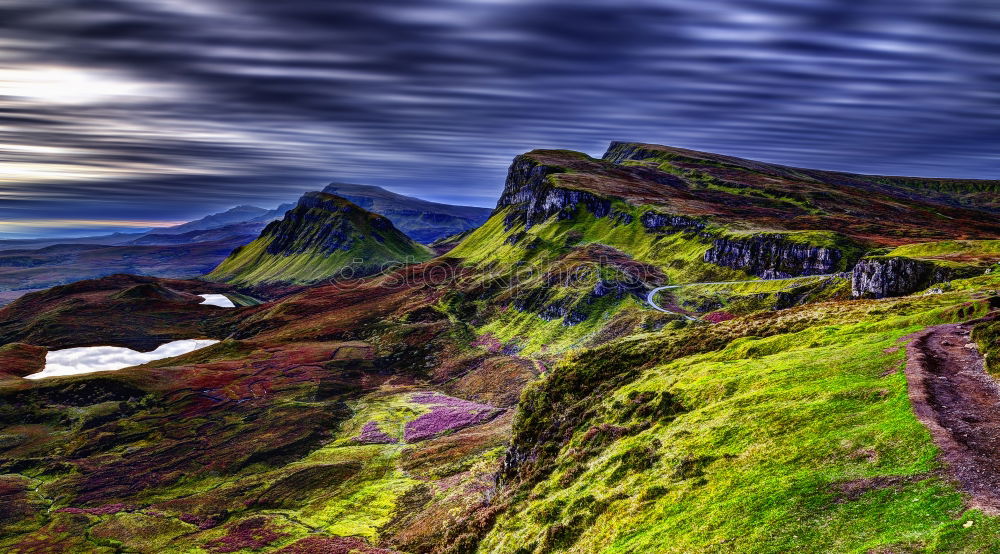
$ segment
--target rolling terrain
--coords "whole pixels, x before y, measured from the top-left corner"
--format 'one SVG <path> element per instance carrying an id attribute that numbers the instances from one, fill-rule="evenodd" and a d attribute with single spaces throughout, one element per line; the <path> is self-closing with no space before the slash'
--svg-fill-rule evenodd
<path id="1" fill-rule="evenodd" d="M 247 205 L 239 206 L 183 224 L 142 233 L 126 233 L 69 239 L 0 240 L 0 307 L 32 290 L 120 273 L 126 273 L 174 278 L 190 278 L 209 273 L 235 249 L 252 242 L 271 221 L 279 220 L 296 204 L 284 204 L 271 210 Z M 330 184 L 325 190 L 341 192 L 344 197 L 364 208 L 386 217 L 401 231 L 416 242 L 430 243 L 440 238 L 475 228 L 489 217 L 490 209 L 437 203 L 398 194 L 376 186 L 343 184 Z"/>
<path id="2" fill-rule="evenodd" d="M 249 206 L 241 206 L 180 225 L 142 233 L 127 234 L 123 233 L 76 239 L 47 239 L 43 241 L 0 241 L 0 306 L 36 289 L 123 273 L 171 278 L 193 278 L 209 272 L 234 249 L 253 240 L 269 221 L 280 218 L 289 205 L 270 210 Z"/>
<path id="3" fill-rule="evenodd" d="M 7 297 L 10 302 L 19 292 L 71 283 L 83 279 L 93 279 L 117 273 L 127 273 L 141 275 L 154 275 L 167 278 L 193 278 L 209 272 L 234 249 L 254 239 L 256 234 L 245 234 L 246 230 L 241 229 L 217 240 L 177 244 L 107 246 L 99 245 L 55 245 L 36 250 L 14 250 L 0 251 L 0 289 L 15 293 Z M 0 299 L 0 305 L 8 303 Z"/>
<path id="4" fill-rule="evenodd" d="M 309 193 L 282 221 L 271 223 L 253 243 L 237 251 L 209 276 L 225 283 L 117 276 L 31 293 L 0 311 L 0 549 L 13 552 L 702 552 L 979 552 L 1000 549 L 1000 518 L 977 490 L 1000 476 L 981 456 L 991 443 L 963 437 L 984 477 L 969 482 L 935 425 L 953 427 L 966 401 L 986 411 L 990 396 L 961 397 L 993 382 L 1000 318 L 1000 225 L 991 198 L 997 182 L 883 178 L 799 169 L 654 145 L 614 142 L 602 159 L 571 151 L 537 150 L 515 158 L 495 210 L 482 226 L 446 241 L 455 245 L 435 259 L 382 218 L 330 193 Z M 147 349 L 179 337 L 215 338 L 222 342 L 189 354 L 123 370 L 31 381 L 47 350 L 87 344 L 135 344 Z M 263 304 L 227 309 L 195 304 L 193 295 L 262 283 L 296 283 L 293 292 Z M 332 284 L 322 281 L 357 257 L 373 270 Z M 921 404 L 914 373 L 955 380 L 927 381 L 932 402 Z M 380 270 L 385 260 L 419 252 L 407 265 Z M 990 427 L 985 418 L 969 434 Z"/>

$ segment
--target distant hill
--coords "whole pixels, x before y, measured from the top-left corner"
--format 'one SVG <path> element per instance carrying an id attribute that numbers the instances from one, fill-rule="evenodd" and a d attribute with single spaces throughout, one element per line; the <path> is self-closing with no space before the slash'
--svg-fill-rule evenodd
<path id="1" fill-rule="evenodd" d="M 213 240 L 184 244 L 165 245 L 161 244 L 145 245 L 55 245 L 40 249 L 0 251 L 0 292 L 43 288 L 70 283 L 84 279 L 94 279 L 118 273 L 125 273 L 173 278 L 195 277 L 211 270 L 235 248 L 254 239 L 253 235 L 232 234 Z M 0 306 L 15 297 L 8 294 L 0 298 Z"/>
<path id="2" fill-rule="evenodd" d="M 125 244 L 143 236 L 148 232 L 122 233 L 117 233 L 80 237 L 62 237 L 27 239 L 0 239 L 0 251 L 13 250 L 39 249 L 55 245 L 68 245 L 72 244 L 93 245 L 116 245 Z"/>
<path id="3" fill-rule="evenodd" d="M 360 207 L 386 217 L 401 231 L 416 241 L 427 244 L 439 239 L 480 226 L 487 220 L 492 212 L 489 208 L 444 204 L 398 194 L 377 186 L 337 183 L 331 183 L 322 191 L 346 198 Z"/>
<path id="4" fill-rule="evenodd" d="M 254 239 L 266 225 L 267 222 L 244 221 L 215 228 L 192 230 L 182 233 L 150 233 L 130 242 L 129 245 L 151 245 L 192 244 L 201 242 L 222 240 L 235 241 L 240 241 L 244 244 Z"/>
<path id="5" fill-rule="evenodd" d="M 251 206 L 241 206 L 174 227 L 164 228 L 144 233 L 117 233 L 99 236 L 76 238 L 0 241 L 0 292 L 6 292 L 0 298 L 0 306 L 18 297 L 13 291 L 27 291 L 120 273 L 127 273 L 174 278 L 192 277 L 204 274 L 218 265 L 234 248 L 252 242 L 269 222 L 279 218 L 295 204 L 286 204 L 270 210 Z"/>
<path id="6" fill-rule="evenodd" d="M 287 203 L 270 210 L 253 206 L 245 205 L 237 206 L 223 212 L 212 214 L 196 220 L 172 227 L 157 230 L 152 233 L 158 235 L 170 234 L 174 235 L 219 228 L 239 223 L 260 223 L 265 224 L 282 217 L 286 211 L 292 208 L 295 204 Z"/>
<path id="7" fill-rule="evenodd" d="M 309 284 L 334 276 L 349 266 L 352 276 L 372 274 L 391 262 L 420 261 L 430 258 L 430 252 L 395 228 L 389 219 L 366 210 L 341 197 L 324 192 L 312 192 L 304 195 L 283 219 L 270 223 L 256 240 L 237 249 L 208 275 L 209 279 L 247 286 L 283 283 Z"/>

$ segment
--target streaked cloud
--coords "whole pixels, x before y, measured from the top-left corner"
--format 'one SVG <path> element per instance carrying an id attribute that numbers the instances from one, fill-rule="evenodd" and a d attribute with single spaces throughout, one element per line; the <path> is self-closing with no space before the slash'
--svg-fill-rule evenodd
<path id="1" fill-rule="evenodd" d="M 573 148 L 599 155 L 610 140 L 643 140 L 798 165 L 873 173 L 997 178 L 1000 117 L 1000 5 L 979 1 L 927 2 L 824 0 L 641 0 L 626 3 L 607 0 L 364 0 L 259 2 L 248 0 L 95 0 L 84 5 L 54 0 L 11 0 L 0 6 L 0 145 L 0 181 L 0 219 L 138 219 L 185 219 L 237 204 L 275 205 L 332 180 L 372 183 L 439 200 L 492 205 L 512 156 L 539 147 Z"/>

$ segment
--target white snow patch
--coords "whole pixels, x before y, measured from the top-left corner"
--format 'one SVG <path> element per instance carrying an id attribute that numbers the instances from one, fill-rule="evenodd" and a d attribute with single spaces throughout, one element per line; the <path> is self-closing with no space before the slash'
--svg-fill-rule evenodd
<path id="1" fill-rule="evenodd" d="M 206 295 L 198 295 L 204 299 L 201 304 L 217 306 L 225 308 L 233 308 L 237 306 L 227 297 L 221 294 L 204 294 Z"/>
<path id="2" fill-rule="evenodd" d="M 128 348 L 108 346 L 80 347 L 51 351 L 46 354 L 46 365 L 41 372 L 26 376 L 27 379 L 39 379 L 48 377 L 81 374 L 94 372 L 115 370 L 138 365 L 165 358 L 176 356 L 206 347 L 219 342 L 211 339 L 183 339 L 164 344 L 150 352 L 139 352 Z"/>

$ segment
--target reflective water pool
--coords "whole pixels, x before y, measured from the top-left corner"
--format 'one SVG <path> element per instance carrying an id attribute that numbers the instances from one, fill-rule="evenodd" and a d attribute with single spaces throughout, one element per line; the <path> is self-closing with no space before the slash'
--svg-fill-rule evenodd
<path id="1" fill-rule="evenodd" d="M 212 305 L 227 308 L 232 308 L 237 306 L 227 297 L 221 294 L 205 294 L 200 296 L 205 300 L 200 304 Z"/>
<path id="2" fill-rule="evenodd" d="M 27 379 L 37 379 L 49 377 L 81 374 L 102 371 L 116 370 L 187 353 L 220 342 L 212 339 L 183 339 L 164 344 L 150 352 L 139 352 L 128 348 L 108 346 L 81 347 L 50 351 L 46 354 L 46 364 L 42 372 L 26 376 Z"/>

